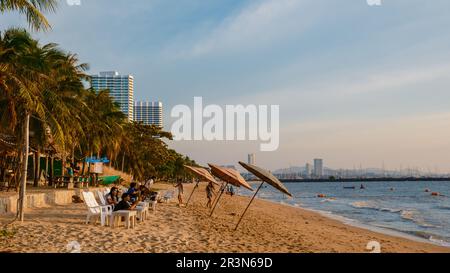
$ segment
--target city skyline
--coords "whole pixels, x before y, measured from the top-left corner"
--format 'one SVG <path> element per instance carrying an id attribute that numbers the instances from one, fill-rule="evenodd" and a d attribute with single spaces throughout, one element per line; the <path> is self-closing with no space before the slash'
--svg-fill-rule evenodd
<path id="1" fill-rule="evenodd" d="M 363 1 L 305 1 L 283 0 L 243 1 L 213 1 L 209 3 L 177 2 L 178 8 L 174 10 L 172 1 L 115 1 L 113 6 L 108 0 L 82 1 L 81 6 L 68 6 L 61 4 L 60 12 L 48 16 L 55 28 L 47 34 L 35 33 L 43 42 L 53 41 L 74 52 L 80 52 L 80 60 L 89 60 L 92 74 L 113 68 L 135 76 L 135 99 L 161 101 L 166 105 L 164 115 L 168 117 L 172 106 L 191 102 L 193 97 L 201 94 L 207 104 L 279 104 L 281 115 L 280 149 L 275 152 L 257 154 L 259 165 L 273 170 L 318 157 L 326 159 L 327 165 L 351 169 L 353 165 L 378 166 L 384 161 L 387 168 L 399 165 L 435 169 L 445 172 L 450 171 L 450 129 L 450 113 L 448 109 L 450 77 L 450 50 L 445 46 L 450 38 L 441 34 L 450 24 L 446 11 L 450 8 L 448 1 L 435 1 L 430 6 L 419 0 L 405 1 L 386 1 L 381 7 L 370 7 Z M 222 164 L 246 158 L 249 151 L 257 150 L 257 143 L 247 142 L 171 142 L 170 146 L 203 164 L 211 162 Z M 25 25 L 15 13 L 2 16 L 2 30 L 10 26 Z M 171 122 L 169 117 L 165 123 L 167 131 Z"/>

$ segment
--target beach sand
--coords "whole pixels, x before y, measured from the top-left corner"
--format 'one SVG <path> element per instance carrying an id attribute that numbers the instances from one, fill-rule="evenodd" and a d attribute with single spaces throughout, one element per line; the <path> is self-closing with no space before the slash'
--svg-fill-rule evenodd
<path id="1" fill-rule="evenodd" d="M 204 253 L 246 253 L 250 252 L 265 253 L 349 253 L 370 252 L 366 248 L 369 241 L 378 241 L 381 245 L 381 251 L 391 253 L 450 252 L 450 248 L 442 247 L 378 233 L 347 225 L 314 212 L 260 200 L 256 200 L 251 207 L 238 230 L 234 232 L 234 227 L 250 198 L 224 195 L 213 217 L 209 218 L 209 213 L 205 206 L 206 202 L 205 185 L 201 185 L 187 208 L 179 208 L 175 197 L 170 203 L 158 204 L 157 210 L 145 223 L 138 223 L 135 229 L 102 227 L 98 224 L 84 224 L 85 216 L 85 204 L 76 204 L 29 210 L 26 216 L 26 222 L 22 224 L 15 223 L 8 228 L 16 233 L 12 237 L 0 236 L 0 252 L 41 253 L 52 253 L 69 252 L 74 249 L 67 246 L 74 241 L 79 243 L 81 253 L 120 253 L 127 252 L 150 253 Z M 0 224 L 5 225 L 12 217 L 2 215 L 0 219 Z M 192 185 L 186 185 L 185 190 L 185 200 L 191 192 Z M 158 189 L 172 186 L 157 184 Z"/>

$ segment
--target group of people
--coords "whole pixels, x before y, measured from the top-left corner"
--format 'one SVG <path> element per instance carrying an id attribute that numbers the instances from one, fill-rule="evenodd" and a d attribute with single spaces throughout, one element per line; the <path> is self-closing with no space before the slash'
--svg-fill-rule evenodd
<path id="1" fill-rule="evenodd" d="M 212 200 L 216 193 L 215 192 L 215 188 L 213 183 L 211 182 L 210 181 L 206 188 L 207 203 L 207 207 L 210 208 L 212 207 Z M 184 190 L 183 181 L 182 179 L 178 179 L 178 180 L 174 187 L 177 188 L 178 192 L 178 198 L 179 206 L 181 207 L 183 204 L 183 198 Z"/>
<path id="2" fill-rule="evenodd" d="M 127 191 L 120 193 L 119 187 L 112 187 L 109 193 L 105 197 L 107 203 L 113 206 L 114 211 L 125 210 L 131 210 L 135 209 L 138 204 L 142 201 L 149 199 L 151 201 L 157 201 L 156 199 L 157 193 L 152 191 L 151 188 L 154 182 L 155 177 L 153 177 L 140 186 L 136 182 L 132 182 L 129 187 Z"/>
<path id="3" fill-rule="evenodd" d="M 152 191 L 151 188 L 154 182 L 155 177 L 153 177 L 144 183 L 139 185 L 135 182 L 132 182 L 127 190 L 123 192 L 117 187 L 112 187 L 109 193 L 105 197 L 106 202 L 114 207 L 114 211 L 123 210 L 131 210 L 135 209 L 138 204 L 142 201 L 146 200 L 157 201 L 156 198 L 157 193 Z M 209 182 L 206 188 L 206 192 L 207 202 L 206 207 L 211 208 L 213 204 L 213 200 L 216 194 L 214 183 Z M 173 186 L 178 190 L 178 199 L 180 208 L 183 204 L 184 187 L 182 179 L 178 179 L 177 183 Z M 232 187 L 223 188 L 218 191 L 227 190 L 227 194 L 234 195 L 234 191 Z"/>

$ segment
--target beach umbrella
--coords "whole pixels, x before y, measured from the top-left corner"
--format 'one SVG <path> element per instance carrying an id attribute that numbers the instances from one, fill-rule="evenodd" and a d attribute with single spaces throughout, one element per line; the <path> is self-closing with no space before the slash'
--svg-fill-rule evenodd
<path id="1" fill-rule="evenodd" d="M 240 166 L 241 165 L 251 173 L 258 177 L 258 178 L 262 180 L 261 184 L 255 193 L 248 205 L 241 217 L 235 228 L 236 231 L 238 227 L 247 211 L 261 189 L 264 184 L 265 183 L 266 183 L 272 186 L 281 192 L 291 197 L 292 197 L 292 195 L 282 183 L 274 176 L 268 171 L 253 165 L 244 163 L 243 162 L 239 162 Z"/>
<path id="2" fill-rule="evenodd" d="M 215 184 L 219 185 L 219 183 L 217 183 L 215 179 L 210 173 L 207 169 L 200 167 L 195 167 L 184 165 L 185 168 L 195 175 L 201 179 L 203 179 L 208 182 L 211 182 Z M 187 207 L 196 189 L 197 189 L 200 182 L 200 179 L 196 184 L 190 195 L 186 204 L 186 208 Z"/>
<path id="3" fill-rule="evenodd" d="M 253 191 L 253 189 L 250 184 L 248 184 L 246 180 L 242 177 L 238 171 L 230 168 L 221 167 L 216 165 L 211 164 L 207 164 L 210 166 L 212 174 L 217 177 L 224 181 L 237 187 L 244 187 L 252 191 Z"/>
<path id="4" fill-rule="evenodd" d="M 216 198 L 215 203 L 212 209 L 210 216 L 212 216 L 219 201 L 223 194 L 226 187 L 230 184 L 237 187 L 244 187 L 252 191 L 253 191 L 252 187 L 250 186 L 240 174 L 240 173 L 233 169 L 221 167 L 211 164 L 207 164 L 210 166 L 212 174 L 217 177 L 224 181 L 225 185 L 222 184 L 222 189 L 220 195 Z"/>

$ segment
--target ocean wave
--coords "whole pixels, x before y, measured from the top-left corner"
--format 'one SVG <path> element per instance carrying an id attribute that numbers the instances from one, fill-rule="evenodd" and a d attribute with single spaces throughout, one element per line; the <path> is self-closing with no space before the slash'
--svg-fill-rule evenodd
<path id="1" fill-rule="evenodd" d="M 430 241 L 436 244 L 438 244 L 446 247 L 450 247 L 450 240 L 449 238 L 445 238 L 445 239 L 441 237 L 435 235 L 431 235 L 429 238 Z"/>
<path id="2" fill-rule="evenodd" d="M 377 202 L 373 201 L 357 201 L 350 204 L 355 208 L 359 208 L 368 209 L 384 212 L 395 213 L 399 213 L 402 219 L 416 223 L 418 226 L 426 228 L 435 227 L 433 224 L 427 223 L 419 211 L 412 209 L 389 208 L 380 206 Z"/>
<path id="3" fill-rule="evenodd" d="M 330 202 L 334 202 L 337 200 L 334 198 L 328 198 L 324 199 L 320 201 L 321 203 Z"/>
<path id="4" fill-rule="evenodd" d="M 434 208 L 441 210 L 450 210 L 450 206 L 440 205 L 442 206 L 437 206 Z"/>
<path id="5" fill-rule="evenodd" d="M 373 201 L 358 201 L 350 204 L 352 207 L 356 208 L 360 208 L 371 209 L 383 212 L 397 213 L 401 212 L 401 209 L 397 208 L 392 208 L 384 207 L 380 206 L 377 202 Z"/>
<path id="6" fill-rule="evenodd" d="M 402 218 L 406 220 L 411 221 L 422 227 L 426 227 L 424 228 L 431 227 L 435 227 L 434 225 L 427 223 L 421 214 L 416 210 L 402 210 L 400 214 Z"/>

